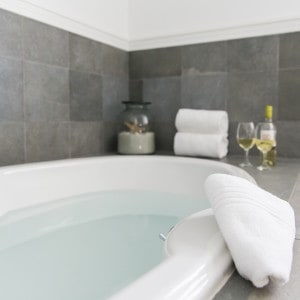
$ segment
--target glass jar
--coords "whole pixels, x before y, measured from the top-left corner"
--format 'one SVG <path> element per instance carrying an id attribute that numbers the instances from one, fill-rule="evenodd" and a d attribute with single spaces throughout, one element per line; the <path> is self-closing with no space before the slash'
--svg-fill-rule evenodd
<path id="1" fill-rule="evenodd" d="M 155 149 L 155 135 L 151 128 L 152 124 L 151 116 L 148 107 L 151 103 L 149 102 L 144 102 L 124 101 L 123 104 L 125 104 L 125 109 L 121 115 L 121 124 L 118 136 L 118 152 L 121 154 L 149 154 L 154 153 Z"/>

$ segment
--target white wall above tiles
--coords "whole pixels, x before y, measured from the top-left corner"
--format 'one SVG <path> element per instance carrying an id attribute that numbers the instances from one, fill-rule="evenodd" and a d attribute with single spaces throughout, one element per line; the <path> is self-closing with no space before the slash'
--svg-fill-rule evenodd
<path id="1" fill-rule="evenodd" d="M 128 51 L 128 0 L 78 0 L 74 1 L 68 0 L 67 1 L 61 0 L 0 0 L 0 7 L 7 10 L 11 11 L 65 30 L 82 35 L 95 40 L 100 41 Z"/>
<path id="2" fill-rule="evenodd" d="M 74 1 L 50 0 L 0 0 L 0 7 L 75 33 L 100 41 L 125 50 L 135 50 L 155 48 L 214 41 L 272 34 L 289 32 L 300 31 L 300 0 L 294 0 L 208 0 L 99 0 L 78 0 Z"/>

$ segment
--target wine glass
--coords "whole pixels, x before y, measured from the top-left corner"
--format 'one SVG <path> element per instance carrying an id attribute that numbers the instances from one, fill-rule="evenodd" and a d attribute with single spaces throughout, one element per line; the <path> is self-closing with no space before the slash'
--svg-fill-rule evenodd
<path id="1" fill-rule="evenodd" d="M 237 137 L 237 142 L 242 149 L 244 149 L 245 153 L 244 161 L 243 162 L 239 164 L 239 166 L 244 167 L 251 167 L 252 165 L 249 160 L 249 151 L 254 145 L 255 139 L 255 127 L 253 122 L 240 122 L 239 124 L 238 122 L 237 132 L 236 139 Z"/>
<path id="2" fill-rule="evenodd" d="M 272 148 L 275 144 L 275 140 L 274 131 L 272 127 L 271 129 L 272 124 L 264 122 L 265 123 L 258 123 L 255 130 L 255 143 L 258 150 L 262 153 L 263 157 L 261 165 L 256 168 L 261 171 L 271 169 L 268 164 L 267 158 L 267 154 Z"/>

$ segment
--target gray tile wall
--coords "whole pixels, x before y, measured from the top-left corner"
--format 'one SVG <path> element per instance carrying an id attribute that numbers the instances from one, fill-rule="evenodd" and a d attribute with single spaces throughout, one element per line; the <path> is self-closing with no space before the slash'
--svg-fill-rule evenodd
<path id="1" fill-rule="evenodd" d="M 129 56 L 127 52 L 106 45 L 23 17 L 0 9 L 0 160 L 0 165 L 16 164 L 20 163 L 77 157 L 98 155 L 116 149 L 116 138 L 117 116 L 122 109 L 121 101 L 128 100 L 128 94 Z"/>
<path id="2" fill-rule="evenodd" d="M 157 137 L 157 149 L 172 151 L 175 132 L 174 121 L 177 110 L 182 107 L 205 109 L 224 109 L 228 111 L 230 119 L 230 153 L 241 153 L 241 149 L 235 143 L 235 133 L 237 122 L 244 120 L 252 120 L 256 122 L 262 119 L 265 104 L 273 104 L 275 111 L 275 117 L 278 127 L 278 151 L 281 156 L 300 157 L 300 134 L 300 33 L 294 33 L 203 44 L 138 51 L 129 53 L 115 48 L 17 15 L 0 9 L 0 145 L 0 165 L 75 157 L 100 155 L 106 152 L 117 151 L 117 141 L 118 115 L 123 108 L 121 102 L 128 99 L 142 101 L 151 101 L 155 122 L 154 126 Z"/>
<path id="3" fill-rule="evenodd" d="M 278 152 L 280 156 L 295 157 L 300 157 L 300 33 L 287 34 L 259 37 L 212 43 L 191 45 L 151 50 L 130 52 L 130 98 L 141 101 L 151 101 L 154 114 L 158 149 L 173 151 L 173 138 L 175 133 L 174 122 L 176 111 L 180 108 L 211 109 L 223 109 L 228 111 L 230 122 L 229 138 L 230 142 L 229 152 L 242 154 L 242 150 L 236 145 L 235 136 L 237 122 L 250 120 L 257 122 L 264 119 L 264 105 L 269 104 L 274 105 L 274 116 L 278 129 Z"/>

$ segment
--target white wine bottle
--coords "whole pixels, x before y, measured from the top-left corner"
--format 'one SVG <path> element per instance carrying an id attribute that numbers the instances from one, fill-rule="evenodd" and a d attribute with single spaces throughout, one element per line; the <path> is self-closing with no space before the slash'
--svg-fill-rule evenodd
<path id="1" fill-rule="evenodd" d="M 277 145 L 276 140 L 276 127 L 272 120 L 273 114 L 273 108 L 271 105 L 267 105 L 265 108 L 265 122 L 269 123 L 270 124 L 268 132 L 265 133 L 268 134 L 269 138 L 268 139 L 273 141 L 272 147 L 269 152 L 268 150 L 266 157 L 267 157 L 267 164 L 270 166 L 275 166 L 276 162 L 277 151 L 276 148 Z"/>

